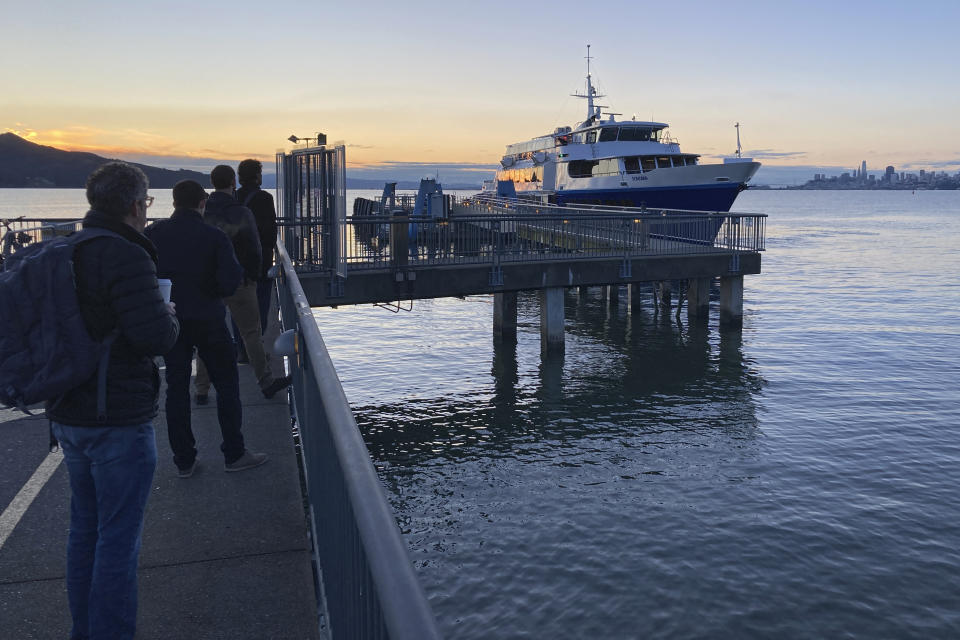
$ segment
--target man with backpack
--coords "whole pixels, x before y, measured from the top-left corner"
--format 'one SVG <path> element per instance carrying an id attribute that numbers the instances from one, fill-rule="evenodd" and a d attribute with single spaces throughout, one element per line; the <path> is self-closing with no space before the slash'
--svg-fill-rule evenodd
<path id="1" fill-rule="evenodd" d="M 164 302 L 158 287 L 156 272 L 157 255 L 151 242 L 142 233 L 146 223 L 146 210 L 154 198 L 147 195 L 148 179 L 137 167 L 113 161 L 100 167 L 87 178 L 86 193 L 91 209 L 83 219 L 83 233 L 101 233 L 77 244 L 72 254 L 77 302 L 86 328 L 93 339 L 111 341 L 106 350 L 106 364 L 83 383 L 46 404 L 53 433 L 61 443 L 71 482 L 71 513 L 67 557 L 67 591 L 73 623 L 72 638 L 134 638 L 137 603 L 137 566 L 145 507 L 151 488 L 157 457 L 152 419 L 158 414 L 159 375 L 153 356 L 165 354 L 176 342 L 179 328 L 171 307 Z"/>
<path id="2" fill-rule="evenodd" d="M 259 306 L 257 296 L 257 283 L 262 273 L 262 255 L 258 229 L 252 212 L 235 200 L 236 175 L 231 166 L 218 164 L 211 172 L 211 181 L 215 189 L 206 202 L 203 218 L 206 223 L 220 229 L 230 238 L 238 261 L 243 269 L 243 278 L 235 292 L 224 300 L 238 329 L 264 398 L 270 399 L 278 392 L 291 384 L 291 376 L 274 377 L 262 343 Z M 211 380 L 207 373 L 207 363 L 200 357 L 195 384 L 198 404 L 206 404 Z"/>
<path id="3" fill-rule="evenodd" d="M 277 238 L 277 217 L 273 198 L 270 193 L 261 189 L 262 179 L 262 163 L 254 159 L 245 159 L 237 166 L 237 177 L 241 185 L 236 194 L 236 199 L 250 210 L 253 214 L 258 232 L 262 254 L 262 265 L 256 288 L 260 315 L 261 332 L 267 331 L 268 315 L 272 286 L 272 280 L 267 275 L 274 262 L 274 248 Z"/>

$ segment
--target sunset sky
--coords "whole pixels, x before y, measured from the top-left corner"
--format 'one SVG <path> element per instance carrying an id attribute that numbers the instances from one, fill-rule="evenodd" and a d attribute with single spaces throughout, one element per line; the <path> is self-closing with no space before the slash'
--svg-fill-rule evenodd
<path id="1" fill-rule="evenodd" d="M 585 45 L 592 44 L 594 78 L 612 112 L 668 122 L 685 151 L 702 154 L 707 161 L 735 150 L 734 122 L 740 121 L 744 151 L 768 165 L 854 167 L 862 160 L 877 170 L 890 163 L 901 169 L 960 169 L 960 96 L 956 68 L 960 2 L 763 1 L 607 2 L 255 2 L 69 2 L 6 2 L 0 27 L 0 132 L 11 131 L 39 143 L 172 167 L 201 167 L 251 156 L 271 160 L 290 135 L 308 136 L 320 131 L 347 144 L 348 169 L 414 163 L 416 167 L 492 165 L 508 145 L 584 118 L 585 103 L 567 95 L 583 88 Z"/>

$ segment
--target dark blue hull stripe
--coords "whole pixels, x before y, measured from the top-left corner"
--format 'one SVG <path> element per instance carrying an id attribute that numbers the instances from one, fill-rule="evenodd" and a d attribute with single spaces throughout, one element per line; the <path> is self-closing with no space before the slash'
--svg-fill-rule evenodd
<path id="1" fill-rule="evenodd" d="M 560 191 L 556 192 L 556 203 L 560 205 L 591 204 L 614 206 L 621 206 L 682 209 L 702 211 L 713 211 L 728 212 L 740 191 L 738 182 L 719 185 L 700 185 L 684 187 L 596 190 L 580 190 Z"/>

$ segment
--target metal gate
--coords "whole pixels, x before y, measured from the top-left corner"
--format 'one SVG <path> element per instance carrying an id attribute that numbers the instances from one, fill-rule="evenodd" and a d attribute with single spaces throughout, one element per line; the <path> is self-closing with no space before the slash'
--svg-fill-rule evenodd
<path id="1" fill-rule="evenodd" d="M 345 148 L 341 145 L 330 149 L 323 147 L 310 147 L 287 153 L 278 153 L 276 157 L 278 217 L 284 230 L 284 240 L 288 253 L 301 269 L 330 272 L 331 276 L 331 287 L 343 286 L 341 280 L 347 276 L 346 192 L 345 179 Z"/>

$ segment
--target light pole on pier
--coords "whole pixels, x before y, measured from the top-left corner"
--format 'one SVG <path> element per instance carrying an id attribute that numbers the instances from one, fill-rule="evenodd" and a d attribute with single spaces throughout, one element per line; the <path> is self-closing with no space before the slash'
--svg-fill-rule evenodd
<path id="1" fill-rule="evenodd" d="M 308 147 L 311 141 L 315 141 L 317 146 L 322 146 L 326 144 L 326 135 L 319 132 L 313 137 L 299 137 L 295 135 L 291 135 L 288 139 L 292 143 L 296 144 L 300 142 L 306 142 Z"/>

